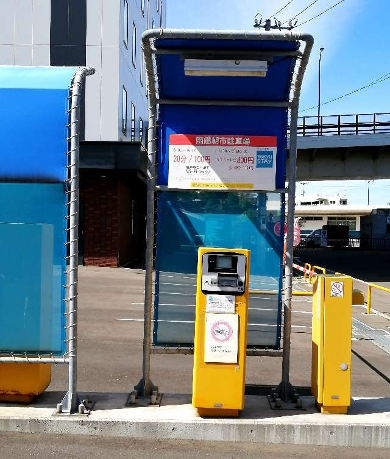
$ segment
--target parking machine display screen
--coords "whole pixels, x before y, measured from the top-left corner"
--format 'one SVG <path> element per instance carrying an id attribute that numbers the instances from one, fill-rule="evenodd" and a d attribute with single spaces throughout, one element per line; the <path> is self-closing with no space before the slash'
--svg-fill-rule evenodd
<path id="1" fill-rule="evenodd" d="M 209 272 L 222 272 L 237 273 L 237 256 L 233 255 L 217 254 L 211 254 L 209 257 L 209 264 L 208 268 Z"/>
<path id="2" fill-rule="evenodd" d="M 233 267 L 233 257 L 231 256 L 218 256 L 216 259 L 216 267 L 218 270 L 222 270 L 226 269 L 227 270 L 231 270 Z"/>

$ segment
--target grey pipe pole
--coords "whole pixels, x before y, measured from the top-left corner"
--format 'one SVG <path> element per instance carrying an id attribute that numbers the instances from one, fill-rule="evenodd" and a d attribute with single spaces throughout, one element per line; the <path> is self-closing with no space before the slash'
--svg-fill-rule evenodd
<path id="1" fill-rule="evenodd" d="M 306 44 L 305 49 L 295 83 L 291 112 L 290 129 L 290 153 L 289 162 L 287 224 L 286 263 L 285 267 L 286 289 L 284 303 L 283 351 L 282 372 L 282 380 L 279 386 L 279 395 L 285 402 L 292 398 L 292 388 L 290 382 L 290 359 L 291 337 L 291 313 L 292 295 L 293 273 L 293 248 L 294 230 L 295 208 L 296 180 L 297 140 L 299 99 L 305 70 L 309 60 L 311 50 L 315 41 L 312 36 L 306 34 L 305 38 Z"/>
<path id="2" fill-rule="evenodd" d="M 157 119 L 156 90 L 154 76 L 152 56 L 149 39 L 142 38 L 142 43 L 145 59 L 145 65 L 148 83 L 149 107 L 148 146 L 147 189 L 146 241 L 145 280 L 144 313 L 144 336 L 143 349 L 142 378 L 136 389 L 145 397 L 149 396 L 154 388 L 151 382 L 150 373 L 151 328 L 152 311 L 153 301 L 153 262 L 155 231 L 155 196 L 156 174 L 156 149 L 157 145 L 156 140 L 157 135 L 156 126 Z"/>
<path id="3" fill-rule="evenodd" d="M 70 138 L 70 152 L 69 177 L 69 198 L 68 202 L 69 208 L 69 266 L 68 303 L 68 347 L 69 363 L 67 405 L 65 409 L 70 413 L 78 412 L 77 382 L 77 307 L 78 285 L 78 236 L 79 214 L 79 144 L 80 122 L 80 108 L 83 84 L 86 76 L 94 73 L 94 69 L 90 68 L 80 68 L 76 73 L 73 81 L 71 97 Z"/>
<path id="4" fill-rule="evenodd" d="M 295 205 L 296 181 L 295 183 L 296 163 L 297 141 L 296 135 L 292 135 L 290 139 L 289 180 L 288 190 L 287 229 L 286 256 L 285 274 L 286 282 L 286 287 L 283 312 L 284 312 L 283 343 L 282 377 L 281 398 L 286 402 L 290 397 L 290 358 L 291 336 L 291 324 L 292 320 L 291 315 L 292 286 L 293 280 L 293 249 L 294 227 Z M 296 132 L 298 119 L 298 104 L 295 104 L 291 112 L 290 132 Z"/>

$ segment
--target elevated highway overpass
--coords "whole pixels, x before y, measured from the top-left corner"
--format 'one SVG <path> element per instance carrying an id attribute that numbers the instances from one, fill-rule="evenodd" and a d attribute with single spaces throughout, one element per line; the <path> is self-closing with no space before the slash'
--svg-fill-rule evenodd
<path id="1" fill-rule="evenodd" d="M 299 118 L 298 139 L 297 181 L 316 180 L 326 180 L 381 179 L 390 178 L 390 113 L 376 113 L 371 114 L 337 115 L 323 116 L 318 120 L 317 116 L 303 117 Z"/>

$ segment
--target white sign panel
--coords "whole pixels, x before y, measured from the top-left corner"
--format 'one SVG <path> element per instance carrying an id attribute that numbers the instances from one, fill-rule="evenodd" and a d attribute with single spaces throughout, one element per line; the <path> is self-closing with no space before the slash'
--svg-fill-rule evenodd
<path id="1" fill-rule="evenodd" d="M 273 191 L 276 187 L 275 177 L 276 173 L 277 138 L 273 136 L 206 135 L 196 135 L 172 134 L 169 141 L 169 164 L 168 187 L 182 189 L 227 189 L 260 190 Z"/>
<path id="2" fill-rule="evenodd" d="M 331 282 L 331 297 L 344 297 L 344 282 L 340 281 L 333 281 L 335 282 Z"/>
<path id="3" fill-rule="evenodd" d="M 205 352 L 204 359 L 205 363 L 238 363 L 238 322 L 239 316 L 236 314 L 220 314 L 206 313 L 205 320 Z"/>
<path id="4" fill-rule="evenodd" d="M 231 295 L 218 295 L 208 294 L 206 297 L 206 313 L 235 313 L 235 297 Z"/>

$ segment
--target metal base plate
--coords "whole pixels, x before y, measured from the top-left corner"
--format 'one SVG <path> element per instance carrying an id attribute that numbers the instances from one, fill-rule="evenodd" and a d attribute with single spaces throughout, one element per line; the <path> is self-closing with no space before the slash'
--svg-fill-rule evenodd
<path id="1" fill-rule="evenodd" d="M 272 395 L 268 395 L 267 398 L 269 402 L 271 409 L 276 410 L 299 410 L 306 411 L 306 408 L 302 407 L 302 400 L 298 397 L 296 401 L 294 401 L 290 400 L 286 402 L 278 398 L 274 398 Z"/>
<path id="2" fill-rule="evenodd" d="M 129 394 L 125 403 L 126 407 L 148 406 L 155 407 L 160 407 L 162 402 L 163 394 L 156 391 L 153 392 L 150 397 L 139 397 L 137 391 L 135 390 Z"/>
<path id="3" fill-rule="evenodd" d="M 56 416 L 66 415 L 64 416 L 72 415 L 89 416 L 96 402 L 85 399 L 81 399 L 77 393 L 73 395 L 73 399 L 71 404 L 71 408 L 69 410 L 69 395 L 68 391 L 62 400 L 57 406 L 56 411 L 52 414 Z"/>

